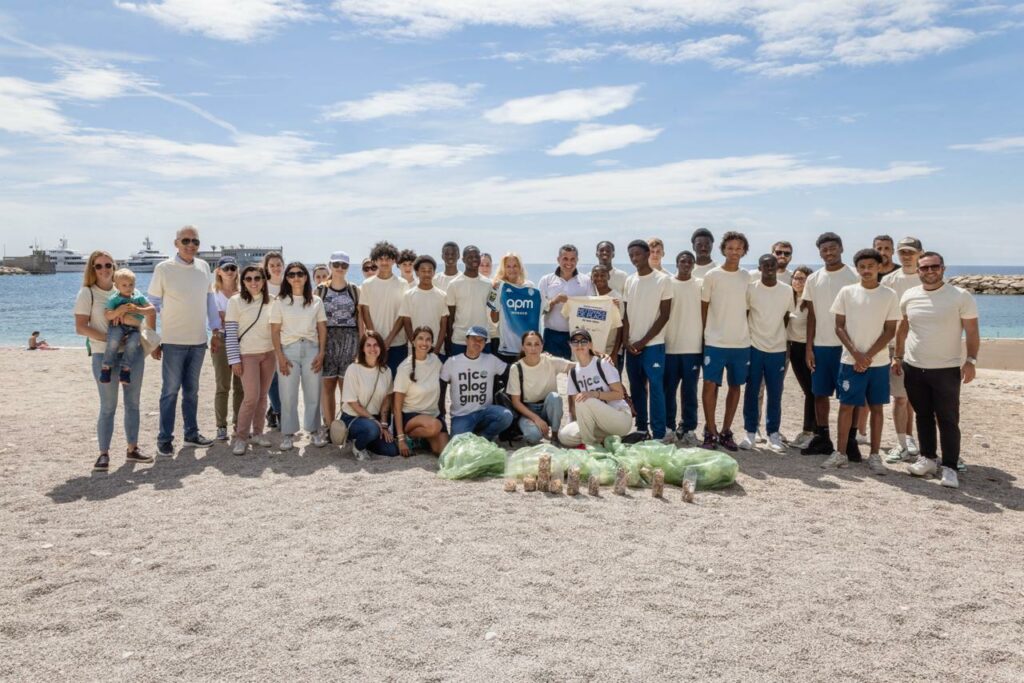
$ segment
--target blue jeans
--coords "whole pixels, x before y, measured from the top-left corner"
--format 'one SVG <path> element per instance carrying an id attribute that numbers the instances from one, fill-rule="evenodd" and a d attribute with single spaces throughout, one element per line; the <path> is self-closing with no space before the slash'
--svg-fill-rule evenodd
<path id="1" fill-rule="evenodd" d="M 118 400 L 118 390 L 121 385 L 116 382 L 100 383 L 99 379 L 104 360 L 104 356 L 95 353 L 92 357 L 92 371 L 99 391 L 100 407 L 97 423 L 97 438 L 100 453 L 107 453 L 111 443 Z M 132 444 L 138 443 L 138 437 L 140 421 L 140 411 L 139 407 L 141 390 L 145 366 L 145 356 L 140 353 L 131 365 L 132 383 L 123 386 L 124 414 L 124 427 L 126 442 Z M 121 363 L 123 359 L 115 355 L 114 362 Z"/>
<path id="2" fill-rule="evenodd" d="M 281 403 L 280 398 L 278 373 L 275 371 L 268 393 L 270 408 L 276 414 L 280 415 L 281 411 Z"/>
<path id="3" fill-rule="evenodd" d="M 348 428 L 348 437 L 359 450 L 368 450 L 373 453 L 391 457 L 396 456 L 400 453 L 396 442 L 387 442 L 382 437 L 380 428 L 376 421 L 363 417 L 352 416 L 342 413 L 341 418 Z"/>
<path id="4" fill-rule="evenodd" d="M 666 355 L 664 343 L 645 347 L 639 355 L 626 354 L 626 367 L 630 385 L 630 391 L 636 413 L 636 426 L 638 431 L 645 432 L 648 427 L 648 397 L 649 401 L 651 431 L 653 438 L 660 439 L 665 435 L 666 427 L 665 372 Z"/>
<path id="5" fill-rule="evenodd" d="M 130 368 L 141 354 L 141 333 L 140 328 L 127 325 L 109 325 L 107 333 L 107 341 L 106 348 L 102 357 L 104 367 L 113 368 L 118 356 L 118 348 L 123 340 L 124 346 L 124 351 L 119 362 L 125 367 Z"/>
<path id="6" fill-rule="evenodd" d="M 282 403 L 280 429 L 282 434 L 293 435 L 299 431 L 298 397 L 301 384 L 304 407 L 303 424 L 306 431 L 311 434 L 316 432 L 320 426 L 321 373 L 312 371 L 312 362 L 319 350 L 318 343 L 304 339 L 282 346 L 283 354 L 292 365 L 287 376 L 280 374 L 280 388 Z"/>
<path id="7" fill-rule="evenodd" d="M 759 396 L 762 379 L 765 385 L 766 395 L 766 428 L 768 434 L 778 432 L 781 424 L 781 401 L 783 393 L 786 361 L 786 351 L 770 353 L 751 347 L 750 354 L 750 365 L 744 393 L 743 406 L 744 430 L 749 433 L 755 433 L 760 420 Z"/>
<path id="8" fill-rule="evenodd" d="M 698 421 L 698 411 L 697 406 L 699 377 L 703 358 L 699 352 L 691 354 L 666 354 L 665 389 L 665 399 L 667 418 L 667 429 L 672 432 L 676 430 L 677 392 L 682 406 L 682 414 L 680 426 L 682 432 L 695 431 Z"/>
<path id="9" fill-rule="evenodd" d="M 387 364 L 391 372 L 392 378 L 394 378 L 397 372 L 398 367 L 408 356 L 408 344 L 403 344 L 390 347 L 388 350 L 387 360 Z"/>
<path id="10" fill-rule="evenodd" d="M 530 410 L 547 422 L 551 429 L 552 437 L 556 436 L 560 428 L 563 415 L 563 405 L 561 396 L 555 391 L 548 394 L 544 401 L 539 403 L 524 403 Z M 529 445 L 539 444 L 543 436 L 537 426 L 528 418 L 520 415 L 518 423 L 524 439 Z"/>
<path id="11" fill-rule="evenodd" d="M 451 437 L 462 433 L 473 432 L 489 440 L 495 440 L 498 435 L 512 424 L 513 415 L 508 409 L 495 405 L 490 405 L 467 415 L 451 417 Z"/>
<path id="12" fill-rule="evenodd" d="M 570 333 L 546 328 L 543 332 L 543 351 L 560 358 L 568 359 L 572 359 L 572 354 L 569 342 L 570 338 Z"/>
<path id="13" fill-rule="evenodd" d="M 180 390 L 182 396 L 181 401 L 185 438 L 196 437 L 199 433 L 197 417 L 199 381 L 206 350 L 206 344 L 192 345 L 162 344 L 162 387 L 159 402 L 160 411 L 158 443 L 172 443 L 176 416 L 176 406 Z"/>

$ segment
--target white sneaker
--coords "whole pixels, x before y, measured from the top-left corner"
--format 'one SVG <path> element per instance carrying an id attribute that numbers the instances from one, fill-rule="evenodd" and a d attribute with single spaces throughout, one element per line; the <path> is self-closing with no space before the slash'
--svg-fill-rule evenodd
<path id="1" fill-rule="evenodd" d="M 756 434 L 748 432 L 744 438 L 744 439 L 739 442 L 738 447 L 744 450 L 752 450 L 755 446 L 755 442 L 757 438 Z"/>
<path id="2" fill-rule="evenodd" d="M 836 451 L 819 466 L 823 469 L 836 468 L 843 468 L 848 467 L 849 461 L 846 454 Z"/>
<path id="3" fill-rule="evenodd" d="M 255 435 L 251 437 L 250 442 L 255 445 L 266 448 L 271 446 L 271 442 L 263 435 Z"/>
<path id="4" fill-rule="evenodd" d="M 898 445 L 888 451 L 885 460 L 885 462 L 892 464 L 893 463 L 906 462 L 911 459 L 908 449 L 903 448 Z"/>
<path id="5" fill-rule="evenodd" d="M 814 432 L 802 431 L 796 438 L 789 442 L 793 448 L 805 448 L 810 442 L 814 435 Z"/>
<path id="6" fill-rule="evenodd" d="M 942 467 L 941 485 L 944 487 L 953 488 L 959 488 L 958 477 L 958 473 L 954 468 Z"/>
<path id="7" fill-rule="evenodd" d="M 869 444 L 869 438 L 867 434 L 863 434 L 858 431 L 856 438 L 857 444 L 861 445 L 865 445 Z"/>
<path id="8" fill-rule="evenodd" d="M 911 464 L 908 468 L 909 473 L 917 477 L 936 476 L 938 467 L 935 459 L 920 457 L 915 463 Z"/>
<path id="9" fill-rule="evenodd" d="M 768 439 L 768 445 L 771 450 L 777 453 L 784 453 L 786 449 L 782 435 L 777 432 L 769 434 Z"/>
<path id="10" fill-rule="evenodd" d="M 247 448 L 247 444 L 245 440 L 236 438 L 232 447 L 232 451 L 233 455 L 237 456 L 241 456 L 245 455 Z"/>
<path id="11" fill-rule="evenodd" d="M 368 450 L 355 448 L 353 444 L 352 450 L 356 460 L 361 461 L 368 461 L 371 459 L 371 455 Z"/>
<path id="12" fill-rule="evenodd" d="M 874 453 L 869 455 L 867 462 L 868 469 L 873 473 L 880 476 L 884 476 L 888 474 L 888 470 L 882 462 L 880 454 Z"/>
<path id="13" fill-rule="evenodd" d="M 284 435 L 281 440 L 280 445 L 280 450 L 285 451 L 293 449 L 294 445 L 294 435 Z"/>
<path id="14" fill-rule="evenodd" d="M 677 442 L 687 446 L 696 446 L 701 444 L 695 431 L 692 430 L 681 434 L 677 434 Z"/>
<path id="15" fill-rule="evenodd" d="M 318 430 L 312 437 L 312 444 L 314 447 L 321 448 L 326 446 L 327 442 L 326 438 L 323 433 L 322 430 Z"/>
<path id="16" fill-rule="evenodd" d="M 754 443 L 759 444 L 763 444 L 767 442 L 765 438 L 761 433 L 759 429 L 755 435 Z"/>
<path id="17" fill-rule="evenodd" d="M 912 456 L 916 456 L 920 454 L 920 449 L 915 439 L 911 436 L 907 436 L 906 440 L 907 448 L 908 453 Z"/>
<path id="18" fill-rule="evenodd" d="M 666 433 L 660 440 L 661 443 L 668 444 L 676 444 L 676 436 L 674 432 L 670 430 L 666 432 Z"/>

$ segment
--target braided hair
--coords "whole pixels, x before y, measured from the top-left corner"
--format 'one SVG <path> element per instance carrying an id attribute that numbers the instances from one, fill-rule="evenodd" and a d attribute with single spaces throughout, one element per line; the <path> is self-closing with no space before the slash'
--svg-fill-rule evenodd
<path id="1" fill-rule="evenodd" d="M 433 352 L 433 348 L 434 334 L 432 329 L 427 326 L 419 326 L 412 331 L 412 340 L 413 344 L 420 333 L 426 333 L 429 335 L 431 343 L 431 348 L 427 351 L 428 355 Z M 410 377 L 411 381 L 416 382 L 416 358 L 415 345 L 411 357 L 411 370 Z"/>

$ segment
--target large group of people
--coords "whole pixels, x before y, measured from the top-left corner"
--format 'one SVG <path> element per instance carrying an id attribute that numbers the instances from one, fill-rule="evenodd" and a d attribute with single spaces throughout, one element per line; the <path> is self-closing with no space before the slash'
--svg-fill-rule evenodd
<path id="1" fill-rule="evenodd" d="M 721 236 L 716 255 L 714 233 L 700 227 L 674 259 L 675 273 L 665 269 L 665 242 L 658 238 L 632 240 L 627 248 L 631 274 L 614 266 L 615 244 L 601 240 L 590 273 L 580 272 L 578 248 L 568 243 L 558 250 L 556 266 L 535 284 L 515 251 L 495 259 L 474 245 L 442 244 L 440 268 L 436 260 L 381 240 L 361 263 L 364 281 L 358 287 L 347 279 L 352 257 L 341 250 L 313 269 L 271 251 L 260 263 L 242 264 L 223 256 L 213 269 L 198 256 L 199 230 L 187 225 L 175 234 L 176 254 L 156 267 L 145 295 L 135 289 L 135 276 L 104 251 L 92 252 L 74 310 L 77 332 L 88 339 L 100 400 L 96 470 L 106 472 L 120 386 L 128 462 L 153 462 L 138 446 L 139 398 L 147 353 L 162 363 L 157 454 L 173 456 L 179 395 L 186 444 L 205 448 L 215 442 L 198 430 L 200 373 L 208 347 L 214 368 L 216 439 L 228 441 L 235 456 L 271 446 L 267 430 L 280 430 L 279 450 L 288 452 L 305 433 L 315 448 L 332 443 L 348 445 L 357 459 L 443 451 L 450 436 L 466 433 L 533 444 L 547 440 L 568 448 L 600 443 L 610 435 L 732 451 L 758 448 L 825 456 L 821 468 L 842 468 L 863 460 L 872 474 L 886 475 L 889 463 L 907 462 L 909 474 L 941 476 L 943 486 L 958 487 L 960 385 L 973 379 L 979 344 L 977 309 L 971 294 L 945 282 L 943 257 L 909 236 L 897 242 L 883 234 L 845 263 L 842 237 L 826 231 L 815 242 L 822 267 L 793 266 L 793 244 L 778 240 L 746 271 L 740 261 L 752 256 L 746 235 L 730 230 Z M 803 395 L 802 432 L 791 440 L 781 434 L 783 386 L 790 367 Z M 883 407 L 892 400 L 896 445 L 882 453 Z M 834 434 L 829 427 L 832 399 L 838 399 Z M 742 432 L 734 435 L 733 424 L 741 408 Z M 716 410 L 724 383 L 724 412 Z M 564 375 L 565 399 L 559 392 L 559 375 Z"/>

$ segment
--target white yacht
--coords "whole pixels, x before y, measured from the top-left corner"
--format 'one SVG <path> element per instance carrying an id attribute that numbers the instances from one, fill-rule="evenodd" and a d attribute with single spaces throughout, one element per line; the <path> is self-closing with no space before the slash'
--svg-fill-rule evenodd
<path id="1" fill-rule="evenodd" d="M 153 244 L 148 235 L 143 242 L 143 248 L 131 256 L 124 265 L 136 273 L 149 273 L 153 272 L 157 264 L 170 258 L 166 254 L 162 254 L 157 250 L 153 249 Z"/>
<path id="2" fill-rule="evenodd" d="M 46 256 L 53 262 L 57 273 L 72 272 L 83 272 L 87 264 L 87 258 L 80 253 L 73 251 L 68 248 L 68 241 L 66 237 L 61 237 L 58 248 L 45 251 Z"/>

